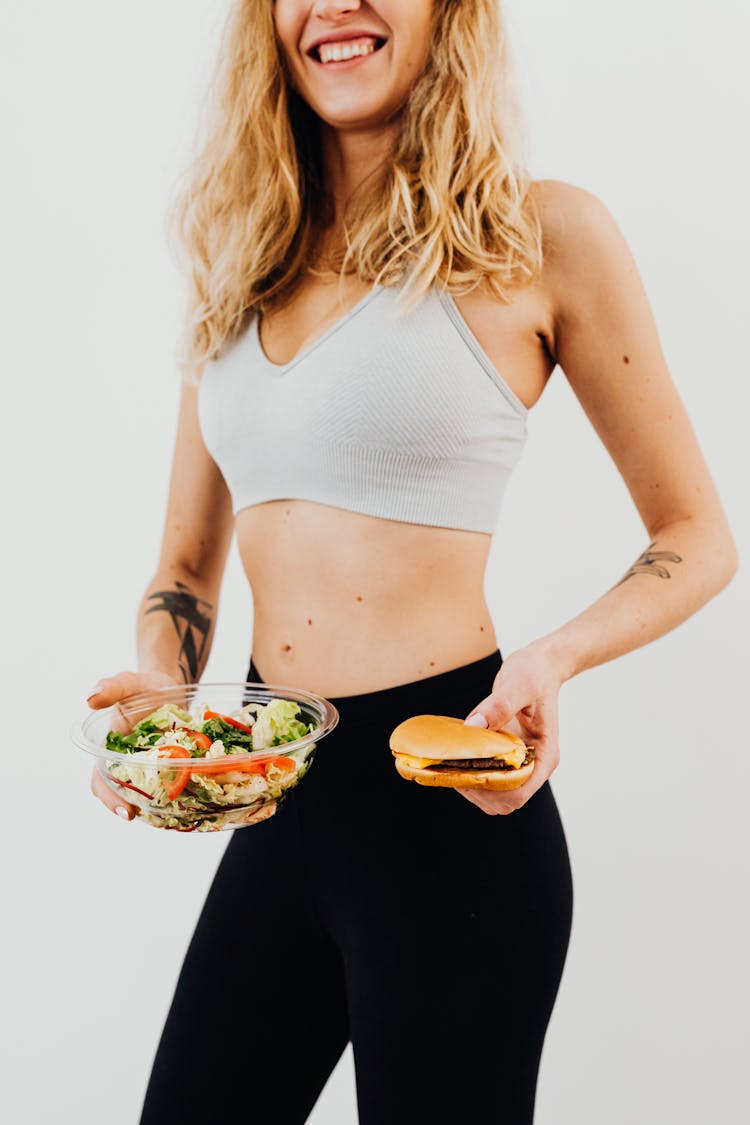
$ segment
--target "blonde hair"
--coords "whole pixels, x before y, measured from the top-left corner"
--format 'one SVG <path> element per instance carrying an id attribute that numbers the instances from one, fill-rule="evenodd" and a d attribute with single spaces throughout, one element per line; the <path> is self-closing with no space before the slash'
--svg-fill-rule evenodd
<path id="1" fill-rule="evenodd" d="M 534 281 L 543 264 L 541 224 L 521 154 L 521 119 L 499 0 L 433 0 L 432 50 L 403 107 L 401 129 L 379 176 L 371 177 L 348 203 L 345 224 L 346 247 L 333 262 L 341 277 L 352 274 L 367 282 L 405 287 L 400 308 L 407 310 L 435 283 L 455 294 L 470 292 L 486 277 L 489 288 L 504 302 L 512 285 Z M 320 232 L 328 221 L 319 142 L 319 119 L 289 84 L 283 53 L 275 31 L 272 0 L 235 0 L 224 26 L 219 54 L 204 107 L 205 138 L 197 134 L 196 153 L 184 174 L 187 182 L 168 210 L 168 234 L 187 255 L 188 305 L 179 364 L 188 381 L 196 383 L 196 370 L 242 332 L 249 315 L 283 302 L 311 269 Z"/>

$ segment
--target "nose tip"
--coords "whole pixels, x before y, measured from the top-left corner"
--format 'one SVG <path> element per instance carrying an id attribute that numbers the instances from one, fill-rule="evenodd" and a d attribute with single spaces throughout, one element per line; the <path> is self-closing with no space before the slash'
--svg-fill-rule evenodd
<path id="1" fill-rule="evenodd" d="M 360 0 L 319 0 L 313 6 L 313 12 L 325 18 L 335 18 L 335 16 L 349 12 L 359 10 L 361 4 Z"/>

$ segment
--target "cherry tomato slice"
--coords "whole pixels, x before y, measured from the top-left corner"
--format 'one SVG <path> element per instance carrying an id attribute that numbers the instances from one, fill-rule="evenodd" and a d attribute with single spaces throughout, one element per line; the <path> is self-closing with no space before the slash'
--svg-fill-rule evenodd
<path id="1" fill-rule="evenodd" d="M 191 771 L 203 774 L 213 774 L 234 771 L 265 775 L 266 767 L 272 764 L 283 770 L 290 771 L 295 770 L 295 763 L 291 758 L 276 754 L 262 754 L 254 758 L 232 762 L 232 755 L 196 762 Z"/>
<path id="2" fill-rule="evenodd" d="M 211 738 L 209 736 L 185 726 L 178 726 L 176 729 L 187 732 L 194 741 L 199 749 L 206 750 L 210 749 L 212 742 Z"/>
<path id="3" fill-rule="evenodd" d="M 187 784 L 190 776 L 190 770 L 186 769 L 178 769 L 177 775 L 173 781 L 164 782 L 164 787 L 167 797 L 172 800 L 181 793 Z M 163 746 L 158 748 L 159 756 L 170 758 L 191 758 L 190 752 L 186 747 L 175 744 Z"/>
<path id="4" fill-rule="evenodd" d="M 295 761 L 289 757 L 280 755 L 275 755 L 270 760 L 268 764 L 272 764 L 277 767 L 288 772 L 293 772 L 295 768 Z"/>
<path id="5" fill-rule="evenodd" d="M 213 759 L 198 761 L 191 772 L 208 775 L 226 773 L 232 771 L 236 771 L 263 775 L 265 771 L 265 763 L 248 760 L 232 762 L 232 755 Z"/>

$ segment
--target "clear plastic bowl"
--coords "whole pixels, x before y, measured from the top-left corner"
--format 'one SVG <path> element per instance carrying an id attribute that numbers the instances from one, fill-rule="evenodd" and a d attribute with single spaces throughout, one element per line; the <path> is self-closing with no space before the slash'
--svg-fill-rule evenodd
<path id="1" fill-rule="evenodd" d="M 137 808 L 137 818 L 156 827 L 185 831 L 214 831 L 249 826 L 273 815 L 291 789 L 298 784 L 312 764 L 316 747 L 338 724 L 339 712 L 328 700 L 317 695 L 284 686 L 248 682 L 242 683 L 202 683 L 170 686 L 134 694 L 105 709 L 95 710 L 71 727 L 72 742 L 96 758 L 96 766 L 107 785 Z M 193 712 L 201 705 L 226 716 L 251 702 L 265 705 L 276 698 L 298 703 L 297 720 L 314 728 L 303 737 L 268 748 L 230 755 L 232 769 L 222 770 L 223 759 L 201 757 L 157 757 L 160 748 L 135 754 L 106 749 L 106 738 L 110 729 L 127 735 L 136 724 L 167 703 Z M 269 755 L 286 759 L 283 763 L 268 762 Z"/>

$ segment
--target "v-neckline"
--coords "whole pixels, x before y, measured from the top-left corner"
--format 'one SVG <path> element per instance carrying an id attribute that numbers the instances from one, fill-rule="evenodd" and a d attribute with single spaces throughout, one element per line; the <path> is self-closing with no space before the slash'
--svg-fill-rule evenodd
<path id="1" fill-rule="evenodd" d="M 302 361 L 316 348 L 342 327 L 384 288 L 376 283 L 362 298 L 320 336 L 305 346 L 289 361 L 283 364 L 277 364 L 268 357 L 264 350 L 260 335 L 260 319 L 257 313 L 254 318 L 254 333 L 258 351 L 266 366 L 274 373 L 279 375 L 283 374 Z"/>

